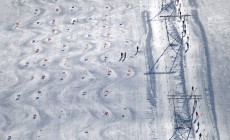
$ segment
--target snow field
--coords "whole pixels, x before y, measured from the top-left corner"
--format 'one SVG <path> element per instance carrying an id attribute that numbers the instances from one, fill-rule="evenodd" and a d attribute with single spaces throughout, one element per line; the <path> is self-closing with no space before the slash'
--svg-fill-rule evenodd
<path id="1" fill-rule="evenodd" d="M 148 125 L 149 119 L 145 116 L 150 106 L 147 99 L 146 82 L 145 71 L 146 71 L 143 40 L 144 33 L 143 28 L 139 28 L 142 24 L 141 16 L 135 16 L 140 14 L 140 7 L 138 1 L 115 1 L 111 0 L 103 1 L 84 1 L 80 0 L 76 1 L 72 0 L 61 1 L 57 0 L 30 0 L 24 1 L 20 0 L 16 1 L 12 0 L 4 3 L 9 7 L 15 10 L 15 19 L 5 21 L 1 28 L 4 35 L 1 47 L 6 47 L 1 55 L 1 76 L 1 114 L 1 129 L 0 131 L 1 139 L 11 139 L 24 140 L 28 139 L 45 140 L 74 139 L 78 140 L 89 139 L 118 139 L 122 140 L 145 139 L 149 139 L 150 129 Z"/>

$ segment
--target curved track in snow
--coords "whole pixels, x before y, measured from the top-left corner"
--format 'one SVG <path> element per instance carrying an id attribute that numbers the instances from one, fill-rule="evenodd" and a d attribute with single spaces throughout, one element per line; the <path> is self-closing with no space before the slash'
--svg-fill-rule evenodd
<path id="1" fill-rule="evenodd" d="M 1 46 L 1 52 L 0 93 L 0 139 L 13 140 L 59 140 L 70 139 L 74 140 L 95 139 L 117 139 L 122 140 L 145 139 L 149 139 L 149 134 L 148 119 L 145 117 L 149 106 L 147 98 L 146 79 L 143 73 L 145 73 L 144 52 L 145 47 L 142 43 L 141 39 L 144 35 L 144 31 L 136 27 L 142 26 L 141 17 L 136 17 L 140 12 L 139 1 L 121 1 L 109 0 L 103 1 L 67 0 L 63 1 L 59 0 L 11 0 L 4 3 L 6 7 L 14 10 L 14 14 L 9 13 L 1 26 L 2 33 Z M 139 46 L 139 52 L 136 53 L 137 46 Z"/>

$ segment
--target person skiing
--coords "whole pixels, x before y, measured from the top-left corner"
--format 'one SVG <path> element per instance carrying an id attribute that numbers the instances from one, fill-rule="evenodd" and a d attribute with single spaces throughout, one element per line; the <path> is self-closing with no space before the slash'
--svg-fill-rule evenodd
<path id="1" fill-rule="evenodd" d="M 121 61 L 123 57 L 123 53 L 121 51 L 121 56 L 119 61 Z"/>
<path id="2" fill-rule="evenodd" d="M 36 119 L 37 115 L 35 114 L 34 113 L 33 119 Z"/>
<path id="3" fill-rule="evenodd" d="M 200 117 L 199 116 L 197 110 L 196 113 L 196 118 Z"/>
<path id="4" fill-rule="evenodd" d="M 200 140 L 202 136 L 202 135 L 200 132 L 199 137 Z"/>
<path id="5" fill-rule="evenodd" d="M 124 54 L 124 57 L 123 62 L 126 58 L 126 51 Z"/>
<path id="6" fill-rule="evenodd" d="M 183 25 L 183 31 L 185 37 L 186 34 L 186 24 Z"/>
<path id="7" fill-rule="evenodd" d="M 139 51 L 139 46 L 137 46 L 135 55 L 137 55 L 137 54 Z"/>

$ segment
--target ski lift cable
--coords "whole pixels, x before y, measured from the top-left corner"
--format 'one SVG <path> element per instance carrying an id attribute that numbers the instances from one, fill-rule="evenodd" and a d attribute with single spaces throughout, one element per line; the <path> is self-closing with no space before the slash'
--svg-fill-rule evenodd
<path id="1" fill-rule="evenodd" d="M 150 21 L 154 20 L 155 18 L 161 14 L 164 10 L 162 8 L 161 11 L 159 13 L 149 20 Z M 172 2 L 168 4 L 165 8 L 166 9 L 173 4 L 173 0 Z"/>

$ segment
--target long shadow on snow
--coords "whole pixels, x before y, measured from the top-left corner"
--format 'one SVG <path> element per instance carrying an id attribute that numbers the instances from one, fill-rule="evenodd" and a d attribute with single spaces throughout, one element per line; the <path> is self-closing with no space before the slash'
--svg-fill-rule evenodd
<path id="1" fill-rule="evenodd" d="M 198 6 L 197 1 L 198 0 L 188 0 L 190 6 L 193 6 L 197 7 Z"/>
<path id="2" fill-rule="evenodd" d="M 199 18 L 197 10 L 193 10 L 192 12 L 192 16 L 195 22 L 198 26 L 201 32 L 202 38 L 202 40 L 204 44 L 204 48 L 206 60 L 207 73 L 208 87 L 209 95 L 207 96 L 210 96 L 210 103 L 213 115 L 214 123 L 215 126 L 214 127 L 217 134 L 217 138 L 220 139 L 219 135 L 219 131 L 217 125 L 216 113 L 215 109 L 214 96 L 212 84 L 211 70 L 210 57 L 208 46 L 208 41 L 207 39 L 205 30 Z"/>
<path id="3" fill-rule="evenodd" d="M 146 35 L 147 33 L 146 42 L 146 46 L 147 68 L 149 72 L 150 72 L 150 71 L 154 73 L 154 70 L 151 70 L 151 69 L 154 65 L 153 57 L 152 52 L 152 48 L 151 44 L 152 40 L 152 30 L 149 18 L 148 12 L 146 11 L 145 11 L 141 13 L 142 17 L 142 21 L 144 25 L 145 24 L 144 28 Z M 149 74 L 148 79 L 150 82 L 150 90 L 148 87 L 148 98 L 152 106 L 156 107 L 156 100 L 155 83 L 155 76 L 153 74 Z"/>

